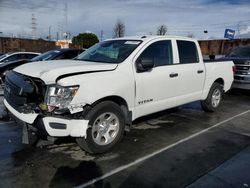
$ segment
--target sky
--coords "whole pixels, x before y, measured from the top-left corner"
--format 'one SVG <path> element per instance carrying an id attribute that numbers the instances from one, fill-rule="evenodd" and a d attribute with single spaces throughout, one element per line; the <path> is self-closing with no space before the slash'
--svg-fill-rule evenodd
<path id="1" fill-rule="evenodd" d="M 157 27 L 163 24 L 167 26 L 168 30 L 167 34 L 184 36 L 191 35 L 199 39 L 204 39 L 223 38 L 225 29 L 227 28 L 236 30 L 236 34 L 245 37 L 250 37 L 250 0 L 90 0 L 73 0 L 69 1 L 63 0 L 0 0 L 0 36 L 6 36 L 23 37 L 32 38 L 32 14 L 34 15 L 36 27 L 36 36 L 39 38 L 46 38 L 50 32 L 52 39 L 55 39 L 58 33 L 59 39 L 62 38 L 65 31 L 69 32 L 73 36 L 85 32 L 94 32 L 100 39 L 103 32 L 103 39 L 111 38 L 113 33 L 113 29 L 117 20 L 121 20 L 125 25 L 125 36 L 156 34 Z M 208 33 L 203 33 L 205 29 Z"/>

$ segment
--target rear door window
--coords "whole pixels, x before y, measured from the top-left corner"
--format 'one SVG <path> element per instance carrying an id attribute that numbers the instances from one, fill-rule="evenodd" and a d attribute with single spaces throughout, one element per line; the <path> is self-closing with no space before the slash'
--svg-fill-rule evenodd
<path id="1" fill-rule="evenodd" d="M 36 54 L 25 54 L 25 59 L 31 59 L 37 56 Z"/>
<path id="2" fill-rule="evenodd" d="M 180 64 L 181 64 L 198 63 L 199 61 L 198 53 L 197 48 L 195 43 L 191 41 L 187 41 L 177 40 L 177 43 L 179 55 Z"/>
<path id="3" fill-rule="evenodd" d="M 68 59 L 72 59 L 79 55 L 79 51 L 75 50 L 70 51 L 66 52 L 66 57 L 64 58 Z"/>
<path id="4" fill-rule="evenodd" d="M 56 58 L 53 58 L 56 60 L 67 59 L 66 56 L 65 52 L 62 52 L 62 53 L 56 56 Z"/>

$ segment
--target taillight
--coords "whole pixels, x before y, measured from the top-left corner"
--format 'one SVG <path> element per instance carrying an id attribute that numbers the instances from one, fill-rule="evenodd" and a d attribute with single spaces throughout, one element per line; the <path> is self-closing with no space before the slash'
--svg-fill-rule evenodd
<path id="1" fill-rule="evenodd" d="M 236 68 L 237 67 L 233 66 L 232 67 L 233 74 L 237 73 L 236 72 Z"/>

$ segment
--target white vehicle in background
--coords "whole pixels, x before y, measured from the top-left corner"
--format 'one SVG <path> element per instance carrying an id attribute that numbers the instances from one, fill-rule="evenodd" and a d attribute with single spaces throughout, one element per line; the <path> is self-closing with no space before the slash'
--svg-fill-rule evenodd
<path id="1" fill-rule="evenodd" d="M 0 64 L 7 62 L 19 60 L 28 60 L 33 58 L 39 55 L 40 55 L 40 53 L 30 52 L 13 52 L 11 53 L 7 53 L 1 56 L 0 57 Z"/>
<path id="2" fill-rule="evenodd" d="M 35 130 L 39 136 L 60 137 L 71 136 L 76 138 L 77 142 L 81 148 L 91 153 L 101 153 L 107 151 L 121 140 L 126 126 L 131 125 L 132 121 L 140 117 L 187 103 L 200 100 L 202 108 L 206 111 L 211 112 L 215 111 L 220 105 L 223 93 L 229 90 L 232 84 L 234 66 L 233 61 L 204 63 L 200 49 L 197 41 L 189 38 L 164 36 L 145 36 L 141 37 L 130 37 L 108 40 L 95 45 L 81 54 L 74 60 L 60 60 L 53 62 L 40 62 L 22 65 L 7 73 L 4 104 L 13 116 L 22 121 L 24 129 Z"/>

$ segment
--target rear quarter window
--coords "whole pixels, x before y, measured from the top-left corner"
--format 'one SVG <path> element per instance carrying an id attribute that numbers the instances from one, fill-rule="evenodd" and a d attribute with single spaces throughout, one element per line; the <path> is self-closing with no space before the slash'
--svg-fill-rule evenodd
<path id="1" fill-rule="evenodd" d="M 66 57 L 64 58 L 68 59 L 72 59 L 79 55 L 80 51 L 75 50 L 71 50 L 73 51 L 70 51 L 66 53 Z"/>
<path id="2" fill-rule="evenodd" d="M 25 54 L 25 59 L 31 59 L 39 55 L 35 54 Z"/>
<path id="3" fill-rule="evenodd" d="M 196 44 L 195 43 L 191 41 L 187 41 L 177 40 L 177 43 L 179 55 L 180 64 L 181 64 L 198 63 L 199 61 L 198 53 Z"/>

